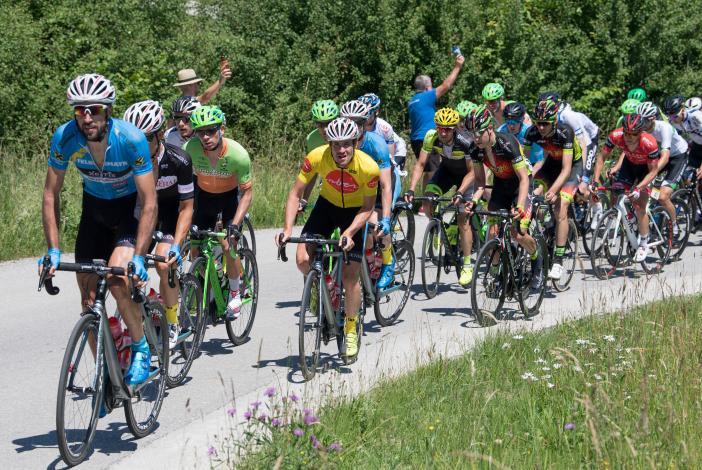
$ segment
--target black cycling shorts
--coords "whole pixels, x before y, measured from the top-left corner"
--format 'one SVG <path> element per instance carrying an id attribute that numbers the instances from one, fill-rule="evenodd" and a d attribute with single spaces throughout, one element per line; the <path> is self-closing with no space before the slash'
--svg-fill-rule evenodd
<path id="1" fill-rule="evenodd" d="M 179 215 L 180 202 L 176 197 L 175 199 L 166 201 L 159 202 L 158 207 L 158 217 L 155 231 L 156 230 L 162 232 L 164 236 L 164 241 L 172 240 L 175 234 Z"/>
<path id="2" fill-rule="evenodd" d="M 200 229 L 207 230 L 213 230 L 217 221 L 218 214 L 222 213 L 222 219 L 223 227 L 226 228 L 232 221 L 236 213 L 238 206 L 238 187 L 232 190 L 222 193 L 210 193 L 200 189 L 196 191 L 195 200 L 195 208 L 193 218 L 193 224 Z"/>
<path id="3" fill-rule="evenodd" d="M 431 192 L 440 196 L 446 193 L 454 186 L 458 189 L 469 169 L 464 168 L 464 171 L 459 172 L 440 165 L 438 169 L 434 174 L 425 187 L 425 192 Z"/>
<path id="4" fill-rule="evenodd" d="M 333 231 L 338 227 L 342 233 L 350 226 L 360 209 L 360 207 L 350 208 L 343 208 L 336 206 L 320 196 L 317 200 L 314 207 L 311 212 L 309 217 L 302 230 L 302 236 L 320 236 L 324 238 L 330 237 Z M 353 236 L 354 246 L 348 253 L 349 260 L 360 262 L 363 251 L 363 247 L 364 243 L 363 236 L 364 229 L 362 228 Z"/>
<path id="5" fill-rule="evenodd" d="M 75 260 L 79 263 L 87 263 L 95 259 L 109 260 L 115 248 L 119 246 L 134 247 L 136 242 L 136 237 L 138 226 L 138 222 L 134 215 L 137 198 L 137 193 L 116 199 L 100 199 L 83 192 L 82 211 L 75 244 Z"/>
<path id="6" fill-rule="evenodd" d="M 681 180 L 685 167 L 687 166 L 688 160 L 687 154 L 678 154 L 680 155 L 671 156 L 665 167 L 659 171 L 659 174 L 662 178 L 662 182 L 661 186 L 666 186 L 675 189 Z"/>
<path id="7" fill-rule="evenodd" d="M 562 162 L 547 158 L 544 164 L 538 172 L 534 175 L 534 179 L 537 184 L 544 187 L 544 192 L 553 184 L 560 174 L 562 167 Z M 568 178 L 561 187 L 559 193 L 559 197 L 572 202 L 579 183 L 579 179 L 582 174 L 582 158 L 572 163 L 571 171 Z"/>
<path id="8" fill-rule="evenodd" d="M 625 158 L 620 169 L 615 176 L 613 187 L 616 190 L 628 190 L 639 182 L 643 180 L 649 171 L 647 164 L 641 164 L 639 165 L 631 163 L 628 159 Z"/>
<path id="9" fill-rule="evenodd" d="M 692 167 L 696 169 L 699 168 L 702 163 L 702 145 L 695 142 L 690 142 L 689 149 L 688 166 Z"/>

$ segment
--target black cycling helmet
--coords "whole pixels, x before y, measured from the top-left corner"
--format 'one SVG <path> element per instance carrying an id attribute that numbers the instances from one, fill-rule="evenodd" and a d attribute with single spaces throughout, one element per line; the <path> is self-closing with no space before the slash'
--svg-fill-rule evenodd
<path id="1" fill-rule="evenodd" d="M 511 102 L 504 107 L 503 114 L 504 119 L 508 120 L 512 120 L 523 121 L 524 117 L 526 113 L 526 109 L 525 105 L 519 102 Z"/>
<path id="2" fill-rule="evenodd" d="M 562 100 L 562 99 L 559 93 L 554 91 L 547 91 L 539 94 L 537 101 L 538 102 L 549 100 L 553 101 L 560 104 Z"/>
<path id="3" fill-rule="evenodd" d="M 674 95 L 666 98 L 664 102 L 663 109 L 666 115 L 677 115 L 684 106 L 685 102 L 685 97 L 678 95 Z"/>
<path id="4" fill-rule="evenodd" d="M 555 122 L 557 117 L 560 106 L 559 103 L 554 101 L 550 99 L 546 99 L 538 102 L 535 108 L 534 112 L 534 116 L 537 121 L 548 121 Z"/>
<path id="5" fill-rule="evenodd" d="M 464 123 L 465 129 L 470 132 L 480 132 L 486 130 L 493 121 L 493 117 L 489 110 L 484 104 L 471 110 L 466 117 Z"/>

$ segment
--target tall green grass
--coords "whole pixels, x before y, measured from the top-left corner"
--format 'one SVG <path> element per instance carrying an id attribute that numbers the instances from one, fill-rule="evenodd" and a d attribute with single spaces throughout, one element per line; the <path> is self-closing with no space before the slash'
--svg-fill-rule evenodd
<path id="1" fill-rule="evenodd" d="M 541 332 L 492 336 L 459 360 L 441 360 L 398 379 L 382 383 L 368 393 L 324 408 L 306 426 L 298 413 L 296 421 L 269 429 L 257 446 L 239 468 L 539 468 L 698 468 L 702 459 L 702 439 L 698 436 L 702 415 L 702 376 L 700 372 L 702 353 L 702 297 L 672 299 L 638 308 L 635 312 L 588 318 Z M 230 440 L 225 448 L 215 449 L 220 457 L 235 455 Z"/>

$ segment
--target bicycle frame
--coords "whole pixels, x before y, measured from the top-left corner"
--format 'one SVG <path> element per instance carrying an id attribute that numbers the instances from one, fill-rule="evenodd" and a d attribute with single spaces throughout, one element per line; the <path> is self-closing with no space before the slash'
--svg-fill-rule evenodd
<path id="1" fill-rule="evenodd" d="M 208 308 L 210 289 L 212 290 L 217 310 L 216 315 L 220 317 L 220 312 L 224 312 L 226 308 L 226 300 L 221 286 L 218 281 L 217 270 L 215 263 L 214 252 L 215 247 L 221 246 L 218 240 L 213 237 L 207 236 L 202 239 L 195 238 L 191 238 L 191 247 L 196 247 L 201 251 L 200 255 L 206 259 L 206 263 L 203 282 L 202 303 L 201 308 L 206 312 Z M 226 233 L 222 232 L 217 235 L 226 236 Z"/>
<path id="2" fill-rule="evenodd" d="M 638 237 L 638 228 L 635 224 L 634 219 L 630 219 L 626 216 L 628 212 L 627 203 L 631 205 L 631 201 L 626 194 L 621 194 L 618 198 L 617 202 L 614 207 L 618 213 L 614 230 L 614 238 L 618 236 L 618 230 L 620 226 L 624 226 L 624 231 L 630 246 L 635 249 L 639 246 Z M 663 244 L 663 236 L 657 222 L 651 215 L 650 206 L 651 202 L 649 197 L 646 206 L 645 211 L 656 232 L 657 238 L 655 241 L 649 242 L 648 247 L 651 248 Z M 627 223 L 621 223 L 623 219 Z"/>

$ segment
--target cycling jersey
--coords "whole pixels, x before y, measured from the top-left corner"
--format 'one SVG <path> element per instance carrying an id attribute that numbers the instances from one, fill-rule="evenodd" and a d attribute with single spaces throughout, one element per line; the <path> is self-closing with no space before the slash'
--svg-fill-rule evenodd
<path id="1" fill-rule="evenodd" d="M 394 143 L 394 131 L 392 126 L 386 121 L 381 118 L 377 117 L 376 118 L 373 124 L 373 128 L 368 131 L 373 132 L 381 136 L 385 141 L 388 146 Z"/>
<path id="2" fill-rule="evenodd" d="M 231 191 L 237 187 L 246 190 L 252 186 L 251 163 L 248 153 L 241 145 L 232 139 L 222 138 L 222 145 L 217 165 L 213 168 L 208 157 L 204 154 L 204 149 L 199 138 L 194 138 L 185 143 L 184 150 L 191 156 L 194 173 L 197 177 L 197 186 L 209 193 L 222 193 Z"/>
<path id="3" fill-rule="evenodd" d="M 321 175 L 322 185 L 320 191 L 320 196 L 337 207 L 345 208 L 350 207 L 361 207 L 365 197 L 376 197 L 380 171 L 377 163 L 368 155 L 357 148 L 347 168 L 339 168 L 333 158 L 330 147 L 326 145 L 315 149 L 307 155 L 301 166 L 297 179 L 306 184 L 310 183 L 316 174 Z"/>
<path id="4" fill-rule="evenodd" d="M 656 119 L 654 128 L 650 132 L 655 138 L 659 145 L 661 151 L 668 149 L 671 157 L 676 157 L 686 153 L 688 148 L 687 142 L 680 136 L 672 125 Z"/>
<path id="5" fill-rule="evenodd" d="M 178 200 L 192 199 L 194 194 L 193 173 L 192 163 L 187 153 L 183 150 L 165 142 L 157 156 L 158 175 L 156 183 L 156 187 L 159 204 L 167 200 L 173 201 Z"/>
<path id="6" fill-rule="evenodd" d="M 429 159 L 433 158 L 440 159 L 439 167 L 455 173 L 465 174 L 467 170 L 465 161 L 468 157 L 474 145 L 472 139 L 465 134 L 454 130 L 454 137 L 452 142 L 448 144 L 442 143 L 436 130 L 432 129 L 426 135 L 421 149 L 429 153 Z"/>
<path id="7" fill-rule="evenodd" d="M 651 160 L 655 160 L 660 157 L 660 153 L 658 145 L 655 138 L 651 134 L 644 132 L 641 133 L 638 145 L 632 150 L 625 144 L 623 128 L 617 128 L 608 135 L 603 148 L 603 155 L 609 155 L 616 146 L 618 148 L 625 153 L 625 158 L 634 165 L 647 165 Z"/>
<path id="8" fill-rule="evenodd" d="M 531 151 L 529 155 L 529 161 L 532 166 L 544 159 L 544 152 L 542 147 L 536 143 L 531 146 Z M 523 123 L 522 124 L 519 131 L 517 134 L 511 134 L 516 137 L 520 144 L 525 145 L 525 138 L 526 133 L 530 126 Z M 497 131 L 503 133 L 510 133 L 507 123 L 500 125 Z"/>
<path id="9" fill-rule="evenodd" d="M 517 171 L 521 168 L 526 167 L 529 174 L 531 174 L 531 169 L 524 157 L 521 146 L 515 136 L 510 133 L 495 132 L 495 144 L 491 147 L 492 155 L 487 155 L 486 149 L 480 149 L 477 145 L 473 145 L 469 153 L 469 157 L 475 162 L 487 166 L 497 180 L 511 180 L 518 183 L 518 178 Z"/>
<path id="10" fill-rule="evenodd" d="M 679 123 L 670 122 L 675 128 L 679 132 L 690 142 L 693 142 L 699 145 L 702 144 L 702 111 L 697 110 L 693 111 L 688 109 L 684 120 Z"/>
<path id="11" fill-rule="evenodd" d="M 327 144 L 320 132 L 316 127 L 314 130 L 309 133 L 306 139 L 306 150 L 308 154 L 310 152 L 316 148 Z"/>
<path id="12" fill-rule="evenodd" d="M 115 118 L 108 118 L 107 123 L 107 146 L 102 167 L 98 166 L 90 153 L 85 137 L 74 120 L 68 122 L 58 128 L 53 135 L 48 163 L 50 167 L 63 171 L 68 168 L 69 161 L 73 161 L 83 180 L 83 191 L 99 199 L 117 199 L 136 192 L 134 176 L 151 173 L 152 167 L 148 144 L 144 135 L 137 127 L 128 122 Z"/>
<path id="13" fill-rule="evenodd" d="M 383 138 L 379 135 L 373 132 L 364 132 L 361 144 L 359 149 L 371 157 L 378 165 L 381 170 L 388 168 L 394 168 L 391 161 L 388 147 Z"/>
<path id="14" fill-rule="evenodd" d="M 393 136 L 395 147 L 395 156 L 400 157 L 405 157 L 407 154 L 407 149 L 405 140 L 401 137 L 394 131 Z"/>
<path id="15" fill-rule="evenodd" d="M 435 128 L 434 117 L 436 109 L 436 104 L 437 98 L 436 93 L 436 89 L 416 93 L 408 102 L 408 108 L 411 132 L 410 136 L 410 140 L 417 141 L 424 139 L 428 131 Z"/>
<path id="16" fill-rule="evenodd" d="M 544 150 L 545 158 L 558 161 L 562 161 L 564 155 L 572 155 L 572 161 L 575 162 L 581 159 L 581 149 L 573 130 L 570 126 L 562 122 L 557 122 L 550 136 L 543 137 L 535 126 L 530 127 L 527 131 L 525 137 L 525 152 L 530 152 L 531 144 L 539 144 Z"/>
<path id="17" fill-rule="evenodd" d="M 181 149 L 189 139 L 183 139 L 176 126 L 170 128 L 165 132 L 164 136 L 164 140 L 168 143 Z"/>

